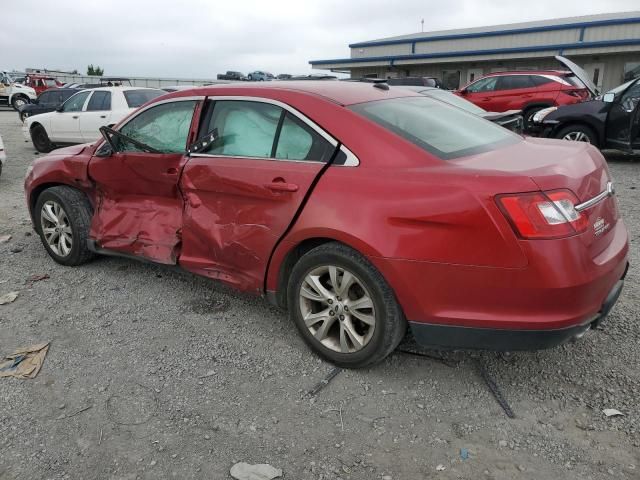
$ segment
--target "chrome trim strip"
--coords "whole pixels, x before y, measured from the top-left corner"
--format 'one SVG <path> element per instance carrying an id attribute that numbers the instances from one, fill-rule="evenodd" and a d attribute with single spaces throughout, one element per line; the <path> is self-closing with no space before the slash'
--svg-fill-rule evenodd
<path id="1" fill-rule="evenodd" d="M 605 190 L 596 196 L 580 204 L 574 206 L 576 211 L 580 212 L 594 206 L 608 197 L 615 195 L 615 190 L 611 181 L 609 181 Z"/>
<path id="2" fill-rule="evenodd" d="M 241 156 L 225 155 L 221 155 L 202 153 L 188 153 L 187 155 L 191 157 L 209 158 L 230 159 L 253 160 L 276 161 L 281 162 L 285 162 L 302 163 L 311 164 L 315 163 L 317 164 L 324 165 L 326 162 L 315 161 L 311 160 L 302 160 L 284 159 L 268 157 L 257 157 Z"/>

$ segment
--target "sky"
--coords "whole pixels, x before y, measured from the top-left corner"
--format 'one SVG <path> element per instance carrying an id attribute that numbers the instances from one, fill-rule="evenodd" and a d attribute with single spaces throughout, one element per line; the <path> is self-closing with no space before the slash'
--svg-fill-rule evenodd
<path id="1" fill-rule="evenodd" d="M 0 70 L 23 70 L 28 67 L 85 72 L 88 64 L 99 65 L 107 75 L 210 79 L 227 70 L 238 70 L 247 73 L 252 70 L 265 70 L 273 73 L 314 74 L 308 60 L 349 57 L 348 43 L 420 32 L 423 18 L 425 31 L 492 25 L 601 13 L 638 10 L 638 0 L 534 0 L 494 0 L 487 2 L 472 0 L 443 1 L 407 0 L 181 0 L 177 1 L 141 0 L 74 1 L 2 0 L 3 21 L 0 30 Z"/>

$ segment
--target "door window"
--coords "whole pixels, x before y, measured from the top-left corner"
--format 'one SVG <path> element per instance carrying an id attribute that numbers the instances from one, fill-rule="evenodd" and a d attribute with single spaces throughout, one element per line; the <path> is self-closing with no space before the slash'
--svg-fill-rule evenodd
<path id="1" fill-rule="evenodd" d="M 277 147 L 275 153 L 275 158 L 280 159 L 318 161 L 325 162 L 329 161 L 335 148 L 326 140 L 289 112 L 286 112 L 278 137 Z"/>
<path id="2" fill-rule="evenodd" d="M 620 104 L 625 111 L 629 113 L 633 112 L 636 108 L 640 100 L 640 82 L 637 82 L 629 88 L 622 96 L 620 100 Z"/>
<path id="3" fill-rule="evenodd" d="M 71 97 L 64 103 L 62 111 L 65 112 L 78 112 L 82 111 L 83 106 L 87 98 L 91 92 L 81 92 Z"/>
<path id="4" fill-rule="evenodd" d="M 509 75 L 505 76 L 500 76 L 496 86 L 496 90 L 505 90 L 522 89 L 535 87 L 533 83 L 530 79 L 530 75 Z"/>
<path id="5" fill-rule="evenodd" d="M 470 93 L 487 92 L 494 91 L 496 86 L 497 81 L 499 77 L 488 77 L 480 80 L 474 83 L 467 87 L 467 91 L 472 92 Z"/>
<path id="6" fill-rule="evenodd" d="M 87 107 L 87 111 L 105 111 L 111 109 L 111 92 L 107 91 L 94 91 L 88 103 Z"/>
<path id="7" fill-rule="evenodd" d="M 38 103 L 41 105 L 46 106 L 55 102 L 53 100 L 54 92 L 43 92 L 38 98 Z"/>
<path id="8" fill-rule="evenodd" d="M 268 158 L 272 157 L 272 151 L 282 109 L 271 104 L 245 101 L 231 101 L 215 101 L 207 132 L 217 129 L 218 135 L 217 139 L 204 153 L 241 157 L 253 157 Z"/>
<path id="9" fill-rule="evenodd" d="M 178 101 L 163 104 L 150 108 L 135 117 L 120 129 L 120 133 L 163 153 L 185 153 L 187 140 L 196 101 Z M 117 151 L 121 152 L 125 151 L 130 152 L 143 151 L 120 136 L 114 136 L 113 140 L 117 147 Z"/>

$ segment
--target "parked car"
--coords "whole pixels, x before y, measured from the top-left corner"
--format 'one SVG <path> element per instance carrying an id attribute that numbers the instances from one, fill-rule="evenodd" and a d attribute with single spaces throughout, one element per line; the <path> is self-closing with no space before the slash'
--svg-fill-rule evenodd
<path id="1" fill-rule="evenodd" d="M 130 79 L 126 77 L 100 77 L 100 86 L 133 86 Z"/>
<path id="2" fill-rule="evenodd" d="M 445 88 L 441 81 L 434 77 L 399 77 L 395 78 L 390 78 L 386 79 L 387 83 L 392 86 L 418 86 L 431 87 L 435 88 L 446 89 Z"/>
<path id="3" fill-rule="evenodd" d="M 74 146 L 34 160 L 25 178 L 26 204 L 46 252 L 58 263 L 71 266 L 87 262 L 95 253 L 139 258 L 182 268 L 267 298 L 286 309 L 305 341 L 320 355 L 342 367 L 362 367 L 380 360 L 394 350 L 410 327 L 417 341 L 428 346 L 517 350 L 544 348 L 577 338 L 604 320 L 619 296 L 628 264 L 628 235 L 617 209 L 612 183 L 603 155 L 589 145 L 520 136 L 443 102 L 404 89 L 354 82 L 300 82 L 293 91 L 285 81 L 259 85 L 220 86 L 169 94 L 146 105 L 112 129 L 102 127 L 103 138 L 92 145 Z"/>
<path id="4" fill-rule="evenodd" d="M 290 74 L 278 74 L 276 78 L 279 80 L 288 80 L 292 78 L 293 76 Z"/>
<path id="5" fill-rule="evenodd" d="M 5 162 L 6 162 L 6 150 L 5 152 L 3 141 L 1 135 L 0 137 L 0 175 L 1 177 L 3 167 Z"/>
<path id="6" fill-rule="evenodd" d="M 189 90 L 194 88 L 197 86 L 191 85 L 172 85 L 174 86 L 169 86 L 161 87 L 162 90 L 166 92 L 173 92 L 178 91 Z"/>
<path id="7" fill-rule="evenodd" d="M 640 151 L 640 78 L 627 82 L 613 89 L 602 96 L 590 101 L 577 104 L 559 107 L 552 107 L 539 111 L 534 117 L 535 125 L 540 128 L 540 136 L 582 142 L 586 142 L 603 149 L 607 148 L 625 150 Z"/>
<path id="8" fill-rule="evenodd" d="M 14 82 L 14 80 L 7 72 L 2 72 L 0 75 L 0 105 L 12 106 L 16 110 L 23 105 L 24 105 L 37 98 L 37 94 L 33 88 Z"/>
<path id="9" fill-rule="evenodd" d="M 248 74 L 247 79 L 250 81 L 267 81 L 274 80 L 274 77 L 272 73 L 261 71 L 255 71 Z"/>
<path id="10" fill-rule="evenodd" d="M 337 77 L 332 75 L 322 74 L 311 74 L 307 75 L 299 75 L 293 76 L 290 78 L 285 80 L 291 80 L 295 81 L 300 80 L 323 80 L 321 81 L 330 80 L 337 80 Z"/>
<path id="11" fill-rule="evenodd" d="M 473 103 L 489 111 L 500 112 L 515 109 L 523 111 L 525 127 L 527 130 L 533 123 L 533 115 L 541 109 L 556 106 L 578 103 L 589 99 L 597 95 L 597 89 L 586 73 L 582 75 L 583 70 L 572 62 L 561 56 L 555 56 L 558 60 L 570 69 L 569 71 L 520 71 L 491 73 L 482 77 L 456 92 Z"/>
<path id="12" fill-rule="evenodd" d="M 240 72 L 236 71 L 228 71 L 224 74 L 218 74 L 217 77 L 218 80 L 225 80 L 242 81 L 246 81 L 248 77 L 244 76 L 245 75 Z"/>
<path id="13" fill-rule="evenodd" d="M 167 93 L 158 89 L 134 87 L 102 87 L 89 90 L 83 90 L 73 95 L 54 111 L 26 118 L 23 125 L 23 134 L 26 140 L 31 140 L 35 148 L 40 152 L 46 153 L 59 146 L 89 142 L 93 142 L 100 137 L 99 128 L 102 126 L 115 124 L 127 116 L 134 110 L 150 100 Z"/>
<path id="14" fill-rule="evenodd" d="M 80 89 L 74 88 L 54 88 L 41 93 L 32 103 L 26 104 L 19 108 L 18 113 L 19 117 L 22 122 L 28 117 L 44 113 L 51 112 L 55 110 L 70 97 L 74 94 L 80 91 Z"/>
<path id="15" fill-rule="evenodd" d="M 53 88 L 61 87 L 63 84 L 55 79 L 54 77 L 38 74 L 28 74 L 25 81 L 25 85 L 34 89 L 38 95 L 48 89 Z"/>
<path id="16" fill-rule="evenodd" d="M 438 100 L 442 101 L 493 122 L 516 133 L 523 133 L 523 119 L 520 111 L 516 110 L 504 112 L 488 112 L 472 103 L 460 97 L 449 91 L 438 88 L 411 86 L 401 86 L 400 88 L 407 89 Z"/>

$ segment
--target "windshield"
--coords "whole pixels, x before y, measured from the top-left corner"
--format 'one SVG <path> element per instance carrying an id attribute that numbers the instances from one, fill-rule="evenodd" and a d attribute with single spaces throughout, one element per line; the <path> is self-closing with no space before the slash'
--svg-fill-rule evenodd
<path id="1" fill-rule="evenodd" d="M 501 146 L 513 144 L 522 141 L 520 137 L 495 124 L 457 108 L 427 97 L 406 97 L 352 105 L 350 109 L 356 112 L 440 158 L 446 160 L 489 151 Z"/>
<path id="2" fill-rule="evenodd" d="M 485 110 L 466 100 L 450 92 L 436 89 L 437 90 L 429 90 L 421 92 L 425 95 L 437 99 L 464 110 L 477 115 L 480 115 L 487 112 Z"/>
<path id="3" fill-rule="evenodd" d="M 147 89 L 143 90 L 127 90 L 123 92 L 127 103 L 130 108 L 135 108 L 139 107 L 149 101 L 167 93 L 161 90 Z"/>

